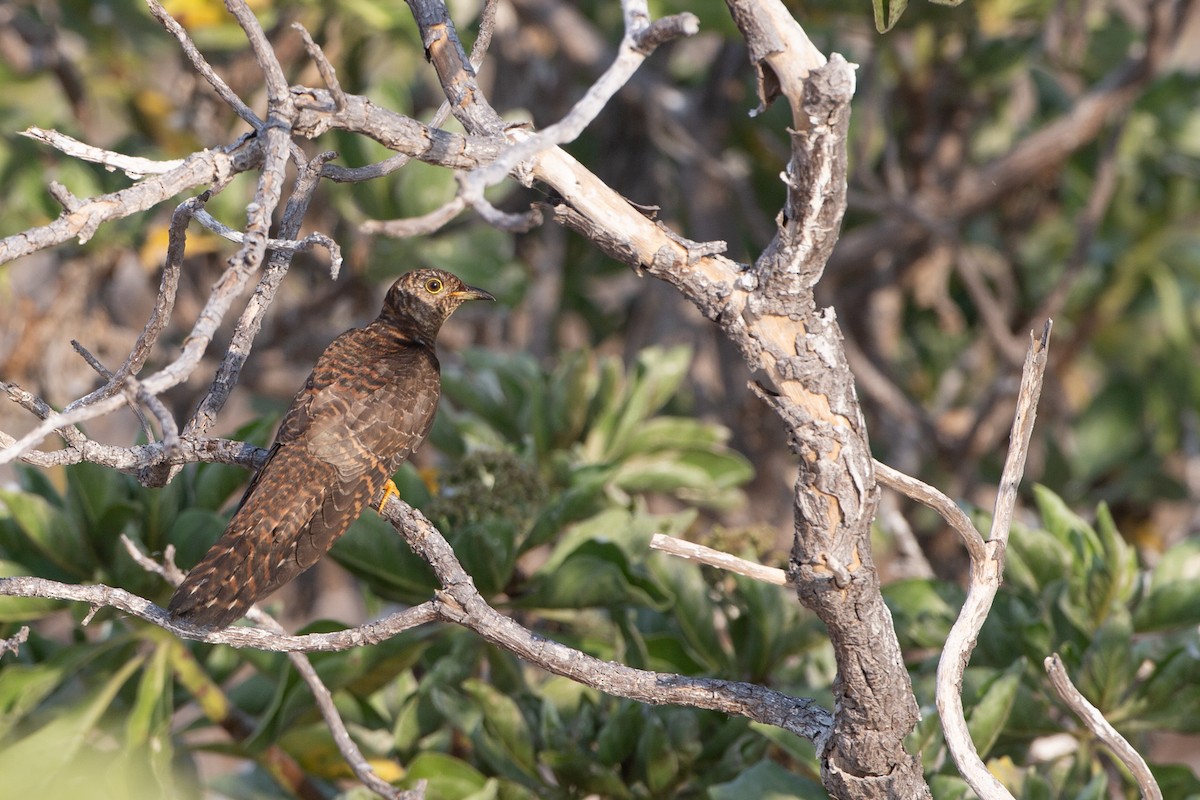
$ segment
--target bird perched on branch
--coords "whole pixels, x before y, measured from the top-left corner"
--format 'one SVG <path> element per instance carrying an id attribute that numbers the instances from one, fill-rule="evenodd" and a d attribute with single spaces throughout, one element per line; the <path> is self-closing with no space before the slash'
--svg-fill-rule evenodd
<path id="1" fill-rule="evenodd" d="M 475 299 L 495 300 L 488 292 L 468 286 L 449 272 L 422 268 L 402 275 L 390 288 L 379 317 L 364 327 L 344 332 L 327 347 L 285 415 L 265 463 L 252 480 L 224 534 L 191 571 L 169 601 L 170 616 L 195 625 L 222 628 L 242 617 L 254 602 L 281 587 L 324 555 L 370 502 L 379 510 L 396 490 L 390 476 L 422 444 L 432 425 L 440 393 L 440 369 L 433 344 L 442 324 L 463 302 Z"/>

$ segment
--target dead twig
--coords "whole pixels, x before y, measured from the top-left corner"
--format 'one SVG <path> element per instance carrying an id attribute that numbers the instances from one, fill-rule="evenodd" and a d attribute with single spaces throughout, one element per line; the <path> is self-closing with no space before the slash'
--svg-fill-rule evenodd
<path id="1" fill-rule="evenodd" d="M 1073 684 L 1058 653 L 1044 659 L 1044 665 L 1052 686 L 1063 701 L 1095 736 L 1107 746 L 1130 771 L 1138 785 L 1144 800 L 1162 800 L 1163 795 L 1147 763 L 1125 738 L 1106 720 L 1101 712 L 1085 698 Z"/>
<path id="2" fill-rule="evenodd" d="M 936 704 L 948 747 L 963 778 L 983 800 L 1011 799 L 1012 795 L 987 768 L 980 758 L 968 731 L 961 699 L 963 675 L 1002 580 L 1004 557 L 1020 480 L 1023 474 L 1047 360 L 1051 323 L 1047 321 L 1039 337 L 1034 337 L 1025 360 L 1016 413 L 1012 426 L 1009 451 L 1004 465 L 990 531 L 981 557 L 977 546 L 972 549 L 967 595 L 960 613 L 949 634 L 939 662 L 936 681 Z"/>

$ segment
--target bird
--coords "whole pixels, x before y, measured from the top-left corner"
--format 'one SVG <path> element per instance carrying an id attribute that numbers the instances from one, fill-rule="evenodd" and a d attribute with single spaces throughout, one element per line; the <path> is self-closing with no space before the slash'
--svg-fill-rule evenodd
<path id="1" fill-rule="evenodd" d="M 222 629 L 241 618 L 258 599 L 267 596 L 318 562 L 370 503 L 379 511 L 397 490 L 390 477 L 428 436 L 440 398 L 440 367 L 434 344 L 442 324 L 462 303 L 472 300 L 496 300 L 489 292 L 467 285 L 450 272 L 426 267 L 405 273 L 391 285 L 378 318 L 368 324 L 342 333 L 325 349 L 285 414 L 265 462 L 252 479 L 224 533 L 178 586 L 168 604 L 169 617 L 198 627 Z"/>

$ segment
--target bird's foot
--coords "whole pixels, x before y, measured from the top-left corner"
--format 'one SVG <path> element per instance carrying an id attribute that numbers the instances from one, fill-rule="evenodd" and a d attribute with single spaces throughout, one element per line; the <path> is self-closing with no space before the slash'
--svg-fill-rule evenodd
<path id="1" fill-rule="evenodd" d="M 382 497 L 376 508 L 381 515 L 385 506 L 392 497 L 400 497 L 400 490 L 390 478 L 383 489 Z"/>

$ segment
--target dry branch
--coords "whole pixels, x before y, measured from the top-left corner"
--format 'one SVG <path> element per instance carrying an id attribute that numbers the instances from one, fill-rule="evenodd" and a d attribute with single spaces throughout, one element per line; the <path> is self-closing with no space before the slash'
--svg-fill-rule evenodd
<path id="1" fill-rule="evenodd" d="M 1163 800 L 1163 795 L 1147 763 L 1125 738 L 1106 720 L 1101 712 L 1085 698 L 1073 684 L 1059 655 L 1055 653 L 1043 661 L 1052 686 L 1063 701 L 1080 719 L 1089 730 L 1108 747 L 1131 772 L 1140 789 L 1144 800 Z"/>
<path id="2" fill-rule="evenodd" d="M 1017 488 L 1023 473 L 1047 359 L 1051 324 L 1048 320 L 1040 336 L 1033 339 L 1025 360 L 1017 408 L 1010 435 L 1010 446 L 1003 469 L 990 532 L 982 559 L 975 548 L 971 550 L 967 595 L 959 615 L 948 636 L 938 665 L 936 685 L 936 704 L 948 748 L 964 779 L 983 800 L 1011 799 L 1012 795 L 987 768 L 980 758 L 968 730 L 961 698 L 963 676 L 1003 577 L 1004 557 L 1017 495 Z"/>

